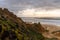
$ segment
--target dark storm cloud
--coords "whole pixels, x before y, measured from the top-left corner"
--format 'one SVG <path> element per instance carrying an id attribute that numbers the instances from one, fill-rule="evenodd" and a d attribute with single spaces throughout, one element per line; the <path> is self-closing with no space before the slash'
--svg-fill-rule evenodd
<path id="1" fill-rule="evenodd" d="M 51 9 L 60 8 L 60 0 L 0 0 L 0 7 L 5 7 L 11 10 L 12 11 L 16 11 L 14 12 L 21 10 L 23 10 L 27 8 L 40 8 L 47 9 Z"/>

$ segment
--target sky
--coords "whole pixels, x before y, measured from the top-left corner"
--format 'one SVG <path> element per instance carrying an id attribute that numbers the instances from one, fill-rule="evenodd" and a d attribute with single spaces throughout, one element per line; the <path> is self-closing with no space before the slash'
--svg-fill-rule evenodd
<path id="1" fill-rule="evenodd" d="M 4 8 L 8 8 L 10 11 L 15 12 L 13 13 L 19 17 L 60 17 L 60 0 L 0 0 L 0 7 Z"/>

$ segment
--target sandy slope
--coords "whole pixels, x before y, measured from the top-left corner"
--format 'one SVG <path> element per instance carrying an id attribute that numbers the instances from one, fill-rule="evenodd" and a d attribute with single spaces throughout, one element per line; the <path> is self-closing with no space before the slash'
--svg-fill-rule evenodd
<path id="1" fill-rule="evenodd" d="M 60 34 L 57 33 L 53 34 L 52 33 L 52 32 L 57 31 L 59 31 L 60 29 L 60 27 L 55 25 L 46 24 L 42 24 L 43 27 L 47 30 L 49 30 L 49 32 L 45 32 L 42 34 L 46 37 L 51 38 L 58 38 L 60 40 L 60 36 L 56 36 L 59 35 L 60 35 Z"/>
<path id="2" fill-rule="evenodd" d="M 49 32 L 56 31 L 60 30 L 60 26 L 53 25 L 49 24 L 42 24 L 43 27 L 47 30 L 49 30 Z"/>

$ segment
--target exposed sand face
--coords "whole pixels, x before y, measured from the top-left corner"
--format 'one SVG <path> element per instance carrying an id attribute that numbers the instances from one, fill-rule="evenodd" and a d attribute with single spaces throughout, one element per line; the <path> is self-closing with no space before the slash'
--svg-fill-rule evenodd
<path id="1" fill-rule="evenodd" d="M 44 32 L 43 34 L 45 37 L 52 38 L 58 38 L 60 40 L 60 36 L 56 36 L 59 35 L 60 35 L 60 34 L 57 33 L 53 34 L 52 33 L 52 32 L 57 31 L 59 31 L 60 29 L 60 27 L 55 25 L 45 24 L 41 24 L 47 31 L 48 29 L 48 32 Z"/>
<path id="2" fill-rule="evenodd" d="M 60 30 L 60 27 L 55 25 L 47 24 L 41 24 L 45 29 L 50 31 L 51 32 Z"/>

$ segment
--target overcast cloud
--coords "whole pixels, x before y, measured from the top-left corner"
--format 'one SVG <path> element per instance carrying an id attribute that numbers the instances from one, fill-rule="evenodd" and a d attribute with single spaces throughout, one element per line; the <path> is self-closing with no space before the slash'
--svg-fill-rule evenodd
<path id="1" fill-rule="evenodd" d="M 12 11 L 17 14 L 18 12 L 28 9 L 37 9 L 38 11 L 38 9 L 51 10 L 56 9 L 60 9 L 60 0 L 0 0 L 0 7 L 7 8 L 11 11 Z"/>

